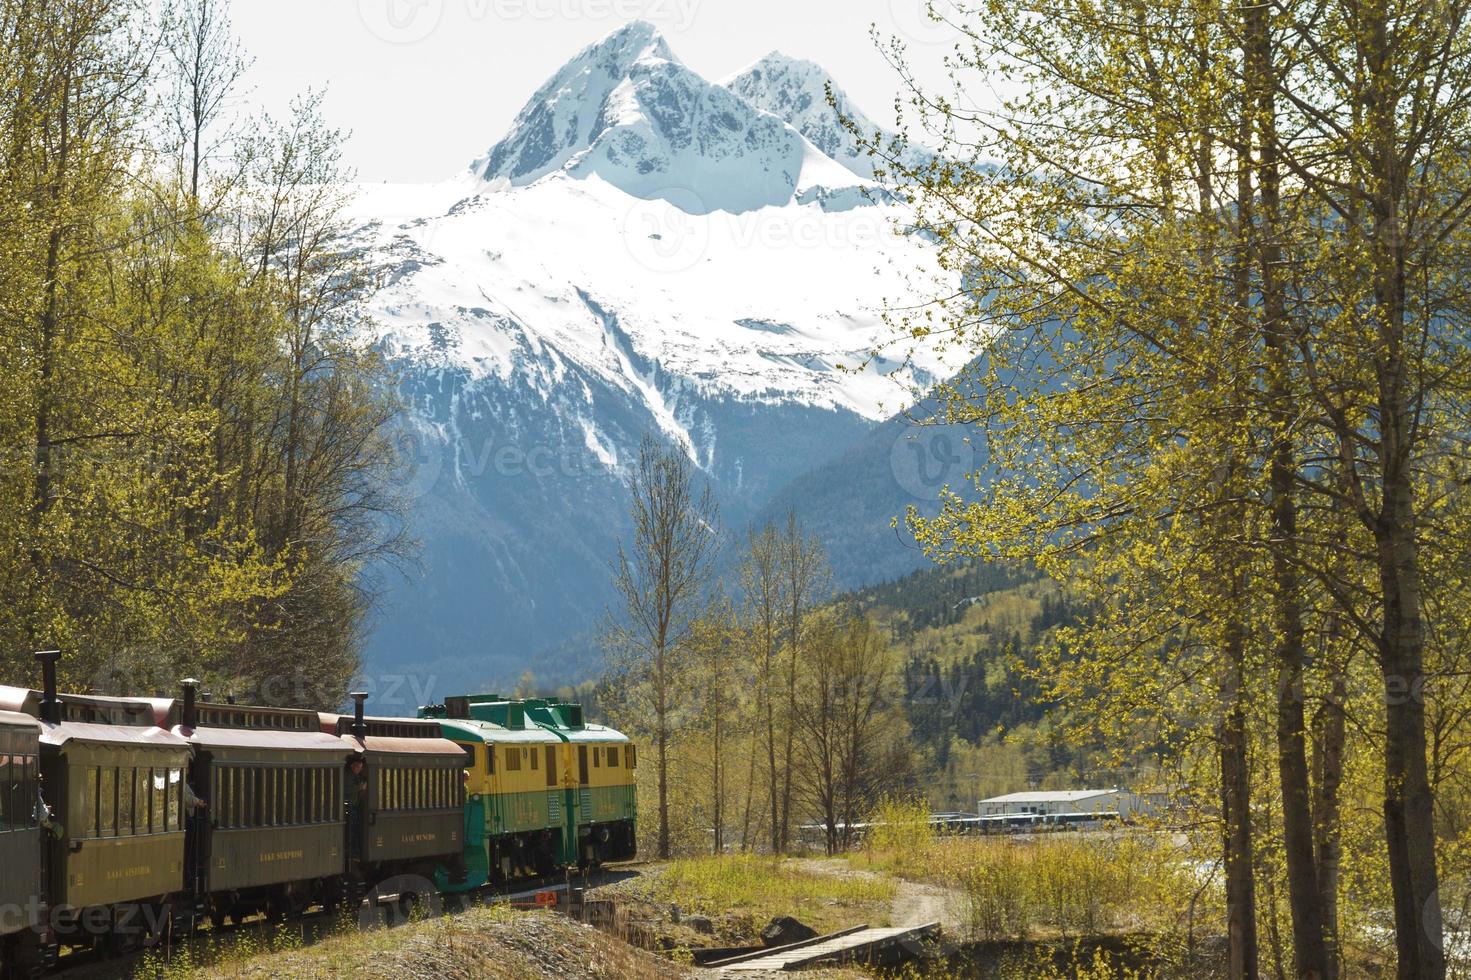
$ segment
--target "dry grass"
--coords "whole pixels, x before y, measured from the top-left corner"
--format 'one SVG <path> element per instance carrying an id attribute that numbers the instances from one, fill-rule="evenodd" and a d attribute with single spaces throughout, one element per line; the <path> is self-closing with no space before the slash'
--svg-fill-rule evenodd
<path id="1" fill-rule="evenodd" d="M 363 932 L 349 929 L 309 947 L 289 949 L 237 949 L 231 956 L 200 970 L 180 962 L 167 969 L 146 968 L 145 974 L 158 977 L 197 976 L 234 980 L 238 978 L 351 976 L 397 980 L 424 978 L 487 978 L 491 980 L 565 980 L 569 977 L 587 977 L 599 980 L 672 980 L 689 976 L 688 969 L 646 953 L 555 913 L 515 912 L 491 906 L 394 929 Z"/>

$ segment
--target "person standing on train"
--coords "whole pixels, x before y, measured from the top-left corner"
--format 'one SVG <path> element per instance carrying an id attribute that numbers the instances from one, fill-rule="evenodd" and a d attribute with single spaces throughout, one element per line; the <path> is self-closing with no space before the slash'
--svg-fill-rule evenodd
<path id="1" fill-rule="evenodd" d="M 35 782 L 36 788 L 36 796 L 33 815 L 33 819 L 37 826 L 59 840 L 64 834 L 64 827 L 54 819 L 54 812 L 44 797 L 43 775 L 37 773 Z"/>
<path id="2" fill-rule="evenodd" d="M 197 796 L 188 780 L 183 780 L 183 798 L 187 816 L 196 816 L 198 811 L 204 810 L 207 806 L 207 801 Z"/>
<path id="3" fill-rule="evenodd" d="M 366 811 L 368 795 L 368 780 L 364 770 L 365 764 L 362 755 L 355 755 L 348 761 L 344 798 L 346 805 L 347 827 L 349 846 L 349 855 L 356 857 L 360 844 L 360 831 L 362 815 Z"/>

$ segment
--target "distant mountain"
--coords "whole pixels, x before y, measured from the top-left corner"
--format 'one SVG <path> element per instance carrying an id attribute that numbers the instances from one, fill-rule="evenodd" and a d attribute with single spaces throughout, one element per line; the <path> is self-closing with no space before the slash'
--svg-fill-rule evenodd
<path id="1" fill-rule="evenodd" d="M 772 496 L 753 519 L 756 523 L 783 522 L 788 511 L 795 512 L 803 524 L 823 541 L 833 568 L 835 585 L 848 590 L 887 582 L 932 565 L 905 526 L 904 519 L 910 508 L 927 517 L 937 513 L 939 493 L 946 486 L 963 491 L 969 473 L 986 471 L 985 443 L 974 427 L 931 423 L 936 409 L 928 400 L 888 419 L 825 462 L 802 473 Z"/>
<path id="2" fill-rule="evenodd" d="M 873 180 L 878 161 L 861 146 L 853 131 L 842 123 L 846 119 L 868 140 L 877 136 L 886 147 L 896 138 L 890 129 L 878 125 L 853 103 L 847 94 L 825 70 L 815 63 L 773 52 L 722 83 L 754 106 L 786 121 L 827 157 L 840 163 L 855 175 L 865 180 Z M 909 148 L 905 154 L 905 162 L 914 166 L 932 157 L 921 148 Z M 829 89 L 832 93 L 832 103 L 828 98 Z"/>
<path id="3" fill-rule="evenodd" d="M 702 214 L 715 210 L 738 212 L 790 202 L 801 188 L 855 186 L 858 180 L 804 138 L 801 132 L 729 89 L 706 81 L 679 62 L 653 25 L 636 21 L 580 53 L 536 92 L 515 120 L 511 132 L 471 166 L 483 180 L 525 186 L 558 171 L 580 178 L 597 176 L 633 197 L 668 200 L 686 212 Z"/>
<path id="4" fill-rule="evenodd" d="M 882 315 L 887 303 L 909 305 L 954 286 L 922 236 L 904 233 L 904 210 L 839 143 L 835 110 L 791 98 L 797 75 L 764 69 L 717 86 L 684 67 L 652 26 L 635 22 L 579 53 L 534 94 L 506 134 L 465 172 L 435 186 L 364 185 L 356 205 L 362 246 L 379 267 L 382 287 L 373 302 L 377 342 L 395 365 L 408 409 L 402 428 L 405 488 L 418 500 L 411 530 L 423 544 L 421 568 L 390 582 L 368 649 L 368 675 L 414 682 L 433 693 L 512 682 L 554 647 L 547 683 L 593 667 L 568 654 L 599 620 L 610 597 L 607 563 L 627 529 L 626 477 L 640 438 L 649 431 L 686 453 L 718 496 L 725 525 L 734 532 L 779 500 L 816 500 L 831 489 L 813 483 L 815 470 L 852 458 L 852 467 L 829 471 L 842 481 L 880 455 L 870 479 L 881 484 L 895 454 L 879 424 L 953 368 L 932 356 L 909 363 L 876 352 L 891 335 Z M 826 516 L 867 568 L 863 535 L 892 539 L 886 523 L 859 526 L 885 510 L 893 493 L 854 490 L 874 506 Z M 916 483 L 899 468 L 900 497 L 911 500 Z"/>

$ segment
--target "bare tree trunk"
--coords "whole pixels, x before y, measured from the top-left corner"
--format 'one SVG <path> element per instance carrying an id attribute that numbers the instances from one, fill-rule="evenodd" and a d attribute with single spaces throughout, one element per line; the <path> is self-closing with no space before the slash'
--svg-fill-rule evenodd
<path id="1" fill-rule="evenodd" d="M 1244 653 L 1240 624 L 1232 624 L 1226 645 L 1227 681 L 1222 690 L 1224 712 L 1221 725 L 1220 752 L 1228 946 L 1228 977 L 1232 980 L 1255 980 L 1259 973 L 1254 866 L 1253 828 L 1250 808 L 1251 784 L 1246 715 L 1242 690 Z"/>
<path id="2" fill-rule="evenodd" d="M 1265 8 L 1252 6 L 1246 13 L 1249 105 L 1255 110 L 1262 219 L 1256 233 L 1264 313 L 1263 338 L 1267 353 L 1266 399 L 1273 431 L 1268 463 L 1271 512 L 1271 557 L 1276 621 L 1278 774 L 1282 793 L 1282 824 L 1297 976 L 1305 980 L 1325 980 L 1328 970 L 1313 844 L 1312 798 L 1306 750 L 1306 721 L 1303 701 L 1305 652 L 1298 550 L 1296 446 L 1293 431 L 1298 412 L 1291 385 L 1291 339 L 1282 278 L 1279 172 L 1275 110 L 1276 91 L 1274 50 Z"/>
<path id="3" fill-rule="evenodd" d="M 655 702 L 656 706 L 656 728 L 658 817 L 657 852 L 660 859 L 668 859 L 671 855 L 668 794 L 668 750 L 669 736 L 667 696 L 668 682 L 665 650 L 661 648 L 656 654 Z"/>
<path id="4" fill-rule="evenodd" d="M 1381 581 L 1385 599 L 1380 656 L 1386 702 L 1385 783 L 1384 811 L 1394 903 L 1399 977 L 1439 980 L 1446 972 L 1435 851 L 1433 799 L 1428 777 L 1424 704 L 1423 627 L 1408 474 L 1385 484 L 1386 509 L 1394 512 L 1380 537 Z"/>
<path id="5" fill-rule="evenodd" d="M 1341 955 L 1338 916 L 1338 893 L 1341 850 L 1340 837 L 1340 791 L 1342 783 L 1346 734 L 1344 703 L 1347 696 L 1346 671 L 1342 662 L 1335 659 L 1330 665 L 1331 676 L 1329 694 L 1314 718 L 1315 849 L 1318 873 L 1319 900 L 1323 913 L 1330 980 L 1338 978 Z M 1343 641 L 1336 616 L 1329 621 L 1328 642 L 1336 647 Z M 1336 649 L 1329 655 L 1337 659 L 1340 652 Z"/>

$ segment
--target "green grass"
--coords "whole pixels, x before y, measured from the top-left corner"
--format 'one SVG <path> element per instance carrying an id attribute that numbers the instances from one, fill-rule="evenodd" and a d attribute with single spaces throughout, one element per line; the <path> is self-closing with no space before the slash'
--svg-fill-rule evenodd
<path id="1" fill-rule="evenodd" d="M 839 869 L 821 870 L 799 860 L 750 855 L 702 856 L 671 861 L 645 884 L 645 896 L 653 901 L 676 904 L 683 910 L 709 916 L 732 915 L 747 917 L 759 925 L 777 915 L 790 915 L 821 932 L 867 922 L 876 925 L 885 920 L 896 889 L 894 880 Z"/>

